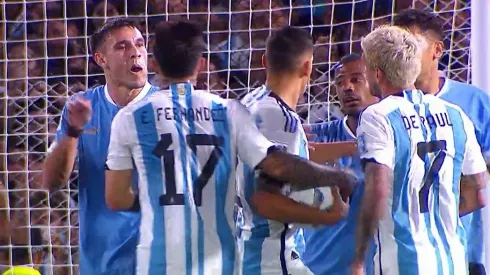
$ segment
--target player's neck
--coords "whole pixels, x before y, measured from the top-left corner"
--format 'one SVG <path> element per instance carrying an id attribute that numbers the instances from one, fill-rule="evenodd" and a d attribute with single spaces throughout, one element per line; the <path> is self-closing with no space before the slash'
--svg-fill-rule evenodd
<path id="1" fill-rule="evenodd" d="M 359 116 L 353 115 L 348 115 L 346 121 L 347 126 L 352 133 L 356 134 L 357 129 L 359 121 Z"/>
<path id="2" fill-rule="evenodd" d="M 279 77 L 271 77 L 269 76 L 266 81 L 266 87 L 282 99 L 291 109 L 295 110 L 299 99 L 301 95 L 304 91 L 302 91 L 300 80 L 293 80 L 283 76 Z"/>
<path id="3" fill-rule="evenodd" d="M 114 102 L 117 106 L 125 106 L 135 98 L 140 93 L 143 88 L 143 87 L 135 89 L 128 89 L 130 88 L 124 86 L 116 85 L 108 81 L 107 84 L 107 88 L 109 95 Z"/>
<path id="4" fill-rule="evenodd" d="M 413 85 L 409 85 L 405 87 L 399 87 L 389 86 L 385 86 L 383 90 L 383 98 L 385 98 L 391 95 L 398 94 L 403 91 L 410 90 L 415 90 L 416 88 L 414 84 Z"/>
<path id="5" fill-rule="evenodd" d="M 416 84 L 416 88 L 426 93 L 434 95 L 438 93 L 440 89 L 440 78 L 439 71 L 433 72 L 430 76 L 425 79 L 421 80 L 417 80 Z"/>
<path id="6" fill-rule="evenodd" d="M 188 82 L 195 86 L 197 82 L 197 75 L 196 77 L 192 77 L 178 78 L 164 78 L 167 83 L 171 85 L 172 84 L 186 83 Z"/>

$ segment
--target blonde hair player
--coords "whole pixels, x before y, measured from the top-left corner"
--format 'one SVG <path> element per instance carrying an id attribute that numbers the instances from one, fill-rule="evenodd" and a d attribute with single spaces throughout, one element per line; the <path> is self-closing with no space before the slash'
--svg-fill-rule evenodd
<path id="1" fill-rule="evenodd" d="M 357 132 L 358 145 L 365 174 L 365 191 L 361 206 L 359 225 L 356 240 L 356 255 L 351 274 L 364 274 L 364 255 L 370 239 L 375 234 L 377 249 L 375 256 L 375 274 L 398 275 L 466 274 L 465 249 L 463 243 L 462 228 L 459 213 L 477 210 L 485 205 L 483 197 L 478 195 L 485 186 L 486 165 L 477 142 L 473 124 L 460 108 L 431 95 L 427 95 L 415 88 L 415 82 L 421 70 L 421 49 L 415 37 L 405 29 L 392 26 L 381 26 L 362 39 L 361 44 L 367 68 L 367 74 L 371 89 L 382 101 L 367 108 L 362 114 Z M 467 178 L 476 200 L 460 205 L 459 186 L 462 173 Z"/>

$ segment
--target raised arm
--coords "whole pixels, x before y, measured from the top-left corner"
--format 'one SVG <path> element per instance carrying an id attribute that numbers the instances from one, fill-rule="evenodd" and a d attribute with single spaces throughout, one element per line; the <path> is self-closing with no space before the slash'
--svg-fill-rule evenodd
<path id="1" fill-rule="evenodd" d="M 56 140 L 49 149 L 43 167 L 43 186 L 50 190 L 56 190 L 62 188 L 69 180 L 77 155 L 78 141 L 84 126 L 89 120 L 91 116 L 91 102 L 82 98 L 77 96 L 70 99 L 63 110 L 61 120 L 56 135 Z"/>

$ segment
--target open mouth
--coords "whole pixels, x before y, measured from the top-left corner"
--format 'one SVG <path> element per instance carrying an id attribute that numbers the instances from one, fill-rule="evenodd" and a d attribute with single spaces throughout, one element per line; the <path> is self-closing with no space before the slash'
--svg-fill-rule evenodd
<path id="1" fill-rule="evenodd" d="M 130 71 L 133 73 L 138 73 L 142 71 L 143 69 L 140 65 L 136 64 L 135 64 L 131 66 Z"/>
<path id="2" fill-rule="evenodd" d="M 351 97 L 352 98 L 348 98 L 343 101 L 344 105 L 354 105 L 358 103 L 359 103 L 359 99 Z"/>

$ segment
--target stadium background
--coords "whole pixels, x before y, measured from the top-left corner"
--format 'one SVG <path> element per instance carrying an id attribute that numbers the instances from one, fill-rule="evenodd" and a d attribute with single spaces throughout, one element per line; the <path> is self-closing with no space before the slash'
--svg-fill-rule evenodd
<path id="1" fill-rule="evenodd" d="M 0 266 L 12 264 L 9 255 L 13 254 L 44 266 L 44 274 L 76 274 L 78 259 L 78 232 L 76 172 L 63 190 L 51 194 L 41 188 L 41 170 L 44 154 L 53 140 L 63 106 L 68 96 L 91 87 L 104 84 L 104 77 L 88 53 L 88 38 L 107 18 L 119 16 L 134 17 L 140 23 L 140 29 L 147 38 L 149 53 L 152 52 L 152 31 L 159 21 L 188 18 L 199 22 L 205 28 L 209 49 L 207 54 L 208 71 L 200 75 L 198 86 L 228 98 L 240 98 L 251 87 L 256 87 L 265 80 L 265 73 L 261 65 L 261 56 L 270 30 L 288 24 L 308 28 L 315 38 L 314 71 L 308 91 L 298 108 L 298 112 L 309 123 L 327 121 L 342 117 L 332 85 L 332 68 L 342 55 L 360 51 L 360 38 L 376 26 L 389 22 L 398 11 L 410 7 L 433 10 L 443 19 L 447 35 L 445 45 L 447 50 L 441 63 L 441 72 L 453 79 L 465 82 L 471 82 L 470 45 L 470 0 L 225 0 L 132 0 L 10 1 L 0 2 L 0 54 L 1 58 L 0 143 L 2 182 L 0 188 Z M 149 64 L 149 83 L 166 87 Z M 7 237 L 9 232 L 14 232 L 14 238 Z"/>

